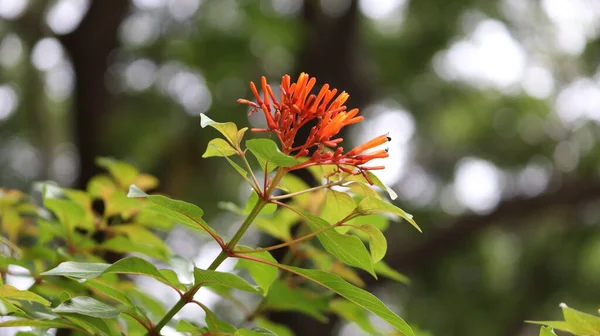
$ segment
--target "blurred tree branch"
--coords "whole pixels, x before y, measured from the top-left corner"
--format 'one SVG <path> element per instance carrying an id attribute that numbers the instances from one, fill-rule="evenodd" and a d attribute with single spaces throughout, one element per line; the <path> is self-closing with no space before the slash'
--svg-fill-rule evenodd
<path id="1" fill-rule="evenodd" d="M 586 203 L 600 198 L 600 181 L 591 177 L 583 177 L 575 181 L 563 183 L 559 188 L 546 192 L 534 197 L 528 198 L 518 197 L 502 201 L 493 212 L 485 215 L 467 215 L 456 219 L 444 226 L 446 228 L 437 230 L 424 242 L 404 252 L 391 255 L 388 260 L 392 267 L 403 272 L 411 272 L 450 253 L 455 249 L 465 244 L 467 240 L 483 230 L 499 223 L 509 224 L 511 218 L 533 215 L 553 207 L 574 206 Z"/>
<path id="2" fill-rule="evenodd" d="M 39 148 L 41 159 L 41 164 L 42 170 L 39 178 L 43 180 L 49 178 L 49 170 L 52 159 L 52 154 L 55 143 L 55 136 L 52 127 L 49 127 L 51 120 L 49 112 L 45 102 L 44 86 L 42 77 L 40 73 L 32 64 L 25 67 L 22 79 L 23 97 L 20 108 L 30 121 L 33 129 L 31 133 L 33 138 L 34 144 Z M 14 23 L 15 31 L 23 38 L 26 43 L 26 60 L 30 57 L 34 46 L 45 34 L 43 26 L 43 16 L 47 1 L 43 1 L 31 5 L 24 15 Z"/>
<path id="3" fill-rule="evenodd" d="M 94 163 L 95 157 L 101 153 L 103 126 L 104 121 L 111 108 L 112 97 L 105 84 L 105 77 L 109 64 L 109 57 L 111 53 L 117 46 L 117 33 L 122 20 L 129 6 L 129 1 L 123 0 L 105 0 L 101 1 L 92 1 L 88 12 L 77 29 L 71 33 L 62 37 L 61 41 L 71 57 L 75 73 L 74 114 L 74 135 L 76 145 L 79 151 L 80 173 L 76 185 L 83 189 L 91 176 L 98 172 Z"/>

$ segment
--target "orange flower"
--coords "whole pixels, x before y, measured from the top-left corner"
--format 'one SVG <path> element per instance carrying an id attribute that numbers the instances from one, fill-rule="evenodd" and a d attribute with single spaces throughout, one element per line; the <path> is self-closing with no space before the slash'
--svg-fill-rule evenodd
<path id="1" fill-rule="evenodd" d="M 283 76 L 280 87 L 281 94 L 278 100 L 265 77 L 261 77 L 262 97 L 259 93 L 254 83 L 250 81 L 250 87 L 255 97 L 256 103 L 242 98 L 237 101 L 252 107 L 250 115 L 260 110 L 264 113 L 268 129 L 251 129 L 256 132 L 272 132 L 276 134 L 281 144 L 281 149 L 283 153 L 300 157 L 309 155 L 310 151 L 315 150 L 307 161 L 287 169 L 291 170 L 303 168 L 314 165 L 329 164 L 337 165 L 341 171 L 356 174 L 366 170 L 383 169 L 383 166 L 369 167 L 362 166 L 373 159 L 388 157 L 387 149 L 367 153 L 363 152 L 392 140 L 388 136 L 384 135 L 379 136 L 359 146 L 344 154 L 343 148 L 338 146 L 344 139 L 335 137 L 343 127 L 363 121 L 363 116 L 357 116 L 359 110 L 355 108 L 348 112 L 345 104 L 349 96 L 345 91 L 336 96 L 338 89 L 330 89 L 328 84 L 323 85 L 317 95 L 311 93 L 316 83 L 316 79 L 303 72 L 296 82 L 292 83 L 289 75 Z M 316 119 L 316 125 L 311 128 L 309 135 L 304 144 L 294 147 L 295 139 L 300 128 Z M 324 147 L 330 147 L 333 151 L 327 151 Z M 358 168 L 356 172 L 352 167 Z"/>

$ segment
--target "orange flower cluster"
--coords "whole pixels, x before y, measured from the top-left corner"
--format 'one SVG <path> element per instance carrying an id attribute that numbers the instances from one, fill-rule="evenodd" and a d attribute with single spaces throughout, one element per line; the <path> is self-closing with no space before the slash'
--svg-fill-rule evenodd
<path id="1" fill-rule="evenodd" d="M 278 100 L 265 77 L 261 77 L 261 83 L 263 95 L 260 95 L 254 83 L 250 81 L 250 87 L 256 99 L 256 103 L 242 98 L 237 101 L 252 107 L 250 114 L 262 110 L 266 118 L 268 129 L 251 129 L 257 132 L 273 132 L 278 136 L 283 153 L 293 155 L 297 158 L 309 155 L 311 149 L 316 148 L 308 160 L 289 169 L 299 169 L 314 165 L 331 164 L 337 165 L 342 171 L 354 174 L 368 170 L 383 169 L 383 166 L 368 167 L 362 166 L 375 158 L 388 158 L 387 150 L 378 150 L 367 153 L 363 152 L 390 141 L 389 137 L 385 135 L 379 136 L 345 153 L 342 147 L 337 147 L 344 139 L 335 137 L 340 131 L 345 126 L 357 123 L 363 120 L 363 116 L 357 116 L 359 110 L 355 108 L 349 111 L 344 104 L 349 97 L 345 91 L 340 93 L 334 100 L 338 89 L 330 89 L 328 84 L 323 85 L 317 95 L 311 93 L 316 83 L 316 79 L 303 72 L 295 83 L 291 83 L 290 75 L 283 76 L 280 88 L 281 94 Z M 299 128 L 316 119 L 316 125 L 311 128 L 309 135 L 304 144 L 293 147 Z M 345 166 L 357 167 L 357 171 Z M 332 151 L 324 150 L 328 146 Z"/>

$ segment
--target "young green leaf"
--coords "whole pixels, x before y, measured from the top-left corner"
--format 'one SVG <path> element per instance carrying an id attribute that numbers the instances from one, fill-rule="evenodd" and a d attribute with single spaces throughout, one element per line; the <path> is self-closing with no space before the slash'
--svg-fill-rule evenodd
<path id="1" fill-rule="evenodd" d="M 208 143 L 207 148 L 205 152 L 202 156 L 203 158 L 214 157 L 219 157 L 235 155 L 237 152 L 228 142 L 220 138 L 215 138 Z"/>
<path id="2" fill-rule="evenodd" d="M 170 251 L 164 249 L 160 249 L 154 246 L 147 245 L 133 241 L 127 237 L 121 236 L 117 236 L 105 241 L 97 247 L 101 249 L 118 253 L 138 253 L 146 255 L 153 258 L 159 259 L 165 261 L 169 259 L 170 255 Z"/>
<path id="3" fill-rule="evenodd" d="M 54 213 L 58 219 L 61 224 L 69 231 L 73 231 L 76 226 L 82 227 L 82 225 L 86 223 L 83 219 L 85 218 L 85 210 L 78 204 L 70 200 L 44 197 L 44 206 Z M 84 227 L 86 229 L 90 229 L 94 227 Z"/>
<path id="4" fill-rule="evenodd" d="M 271 331 L 263 328 L 257 327 L 250 329 L 239 329 L 235 332 L 234 336 L 278 336 Z"/>
<path id="5" fill-rule="evenodd" d="M 12 320 L 6 321 L 0 323 L 0 327 L 21 327 L 44 328 L 58 328 L 77 329 L 84 332 L 80 327 L 69 322 L 64 320 L 37 320 L 20 319 L 16 320 Z"/>
<path id="6" fill-rule="evenodd" d="M 246 141 L 246 146 L 256 157 L 262 167 L 264 167 L 266 162 L 268 162 L 271 169 L 276 166 L 287 167 L 293 166 L 299 163 L 299 161 L 281 152 L 274 141 L 267 139 L 252 139 Z"/>
<path id="7" fill-rule="evenodd" d="M 323 201 L 323 208 L 320 217 L 329 223 L 334 224 L 342 219 L 352 212 L 356 207 L 356 203 L 351 196 L 346 193 L 341 192 L 333 190 L 325 190 L 325 198 Z"/>
<path id="8" fill-rule="evenodd" d="M 556 334 L 551 327 L 541 327 L 539 336 L 556 336 Z"/>
<path id="9" fill-rule="evenodd" d="M 204 310 L 206 315 L 205 319 L 205 323 L 207 324 L 209 330 L 213 332 L 223 332 L 227 335 L 231 335 L 233 333 L 238 329 L 229 323 L 218 318 L 212 311 L 207 308 L 203 306 L 203 310 Z"/>
<path id="10" fill-rule="evenodd" d="M 208 126 L 212 127 L 218 131 L 228 140 L 231 145 L 235 147 L 239 147 L 239 142 L 241 139 L 237 135 L 243 135 L 244 132 L 239 132 L 235 123 L 231 122 L 222 123 L 216 122 L 204 114 L 202 113 L 200 114 L 201 120 L 201 127 L 204 128 Z"/>
<path id="11" fill-rule="evenodd" d="M 98 278 L 108 267 L 112 266 L 110 264 L 102 263 L 94 263 L 74 262 L 68 261 L 60 264 L 56 267 L 48 271 L 41 273 L 41 275 L 46 276 L 65 276 L 83 279 Z"/>
<path id="12" fill-rule="evenodd" d="M 329 297 L 313 292 L 307 289 L 299 288 L 291 288 L 285 283 L 281 281 L 275 281 L 272 285 L 269 293 L 264 302 L 264 308 L 275 311 L 287 311 L 300 312 L 316 319 L 322 322 L 326 322 L 328 318 L 324 315 L 328 310 L 328 301 Z"/>
<path id="13" fill-rule="evenodd" d="M 237 289 L 248 292 L 260 294 L 261 290 L 251 285 L 243 279 L 236 275 L 231 273 L 221 272 L 208 270 L 204 270 L 196 268 L 194 272 L 195 284 L 204 286 L 209 287 L 212 285 L 216 285 L 228 287 Z"/>
<path id="14" fill-rule="evenodd" d="M 146 336 L 147 332 L 146 328 L 137 320 L 131 316 L 127 314 L 122 314 L 118 319 L 123 320 L 127 331 L 122 333 L 128 336 Z M 137 314 L 131 313 L 138 317 L 142 322 L 144 318 Z"/>
<path id="15" fill-rule="evenodd" d="M 369 215 L 383 213 L 388 213 L 395 214 L 406 220 L 410 223 L 420 232 L 422 232 L 420 228 L 417 224 L 413 219 L 411 215 L 399 208 L 380 199 L 373 197 L 365 197 L 361 201 L 355 210 L 363 215 Z"/>
<path id="16" fill-rule="evenodd" d="M 90 297 L 80 296 L 79 297 L 75 297 L 62 303 L 57 307 L 53 309 L 53 312 L 61 314 L 62 313 L 72 313 L 105 319 L 117 317 L 125 308 L 116 308 L 105 304 Z"/>
<path id="17" fill-rule="evenodd" d="M 600 336 L 600 317 L 578 311 L 574 309 L 568 307 L 564 304 L 561 304 L 563 314 L 565 321 L 569 324 L 570 328 L 574 334 L 579 335 L 587 335 Z"/>
<path id="18" fill-rule="evenodd" d="M 2 231 L 4 231 L 8 237 L 9 241 L 16 242 L 18 234 L 22 227 L 22 220 L 20 215 L 18 211 L 14 208 L 3 208 L 0 214 L 0 220 Z"/>
<path id="19" fill-rule="evenodd" d="M 139 245 L 143 245 L 156 250 L 158 255 L 165 256 L 169 256 L 171 253 L 165 242 L 155 234 L 151 231 L 141 225 L 137 224 L 125 224 L 111 227 L 111 230 L 116 233 L 120 233 L 126 235 L 132 243 Z"/>
<path id="20" fill-rule="evenodd" d="M 339 233 L 332 228 L 317 235 L 318 239 L 326 250 L 347 265 L 364 269 L 375 277 L 377 277 L 373 269 L 373 263 L 370 255 L 362 241 L 358 237 Z M 303 213 L 307 219 L 307 223 L 313 232 L 331 226 L 324 220 L 308 213 Z"/>
<path id="21" fill-rule="evenodd" d="M 347 177 L 347 180 L 351 180 L 364 182 L 370 184 L 369 179 L 375 185 L 384 190 L 387 192 L 391 200 L 395 200 L 398 197 L 396 193 L 389 187 L 382 182 L 376 175 L 371 172 L 366 172 L 367 175 L 369 180 L 366 179 L 362 174 L 354 175 Z"/>
<path id="22" fill-rule="evenodd" d="M 410 284 L 410 279 L 406 276 L 393 269 L 382 260 L 381 260 L 373 265 L 376 273 L 383 276 L 396 281 L 406 284 Z"/>
<path id="23" fill-rule="evenodd" d="M 283 208 L 281 210 L 276 212 L 273 216 L 258 216 L 255 220 L 253 225 L 258 229 L 270 235 L 283 241 L 288 241 L 292 239 L 291 228 L 297 223 L 299 216 L 293 211 Z"/>
<path id="24" fill-rule="evenodd" d="M 179 320 L 176 326 L 176 331 L 182 333 L 202 334 L 201 329 L 201 327 L 195 325 L 188 321 L 184 320 Z"/>
<path id="25" fill-rule="evenodd" d="M 528 323 L 541 325 L 558 330 L 571 333 L 571 334 L 575 334 L 575 331 L 573 331 L 568 323 L 564 321 L 524 321 Z"/>
<path id="26" fill-rule="evenodd" d="M 271 331 L 278 336 L 295 336 L 293 332 L 286 326 L 282 324 L 278 324 L 276 323 L 261 317 L 259 317 L 255 319 L 255 320 L 258 326 L 267 329 Z"/>
<path id="27" fill-rule="evenodd" d="M 103 282 L 93 279 L 89 279 L 84 282 L 84 287 L 85 286 L 89 289 L 95 294 L 101 297 L 105 296 L 124 304 L 128 305 L 132 305 L 131 299 L 127 297 L 127 295 L 121 291 L 112 287 L 108 285 Z"/>
<path id="28" fill-rule="evenodd" d="M 5 284 L 0 287 L 0 296 L 8 300 L 8 301 L 21 300 L 29 301 L 33 302 L 37 302 L 45 306 L 49 306 L 50 302 L 44 298 L 39 295 L 29 291 L 25 290 L 20 290 L 12 286 Z"/>
<path id="29" fill-rule="evenodd" d="M 117 334 L 111 330 L 103 319 L 88 316 L 79 314 L 70 314 L 66 313 L 61 315 L 62 317 L 86 330 L 92 334 L 97 335 L 105 335 L 109 336 Z"/>
<path id="30" fill-rule="evenodd" d="M 237 263 L 237 267 L 247 270 L 253 279 L 263 291 L 263 295 L 267 296 L 271 284 L 277 279 L 278 273 L 277 269 L 268 265 L 244 259 L 239 259 Z M 276 259 L 272 257 L 268 251 L 253 253 L 253 257 L 268 261 L 272 263 L 277 263 Z M 238 246 L 237 249 L 242 250 L 249 250 L 251 249 L 243 246 Z"/>
<path id="31" fill-rule="evenodd" d="M 82 279 L 87 279 L 96 278 L 104 274 L 131 274 L 148 276 L 169 285 L 173 285 L 162 275 L 153 264 L 143 259 L 135 257 L 129 257 L 120 260 L 113 264 L 97 263 L 63 262 L 55 268 L 40 274 L 46 276 L 64 276 Z"/>
<path id="32" fill-rule="evenodd" d="M 350 301 L 382 318 L 384 320 L 389 323 L 395 328 L 404 336 L 414 336 L 412 329 L 404 320 L 394 313 L 380 301 L 377 297 L 366 291 L 352 285 L 335 275 L 325 272 L 317 270 L 304 269 L 290 266 L 286 266 L 294 272 L 308 278 L 326 288 L 336 293 Z"/>
<path id="33" fill-rule="evenodd" d="M 134 182 L 135 178 L 139 175 L 139 171 L 133 166 L 125 162 L 115 160 L 111 158 L 104 157 L 100 157 L 96 159 L 96 164 L 101 167 L 107 169 L 113 177 L 120 185 L 124 187 Z"/>
<path id="34" fill-rule="evenodd" d="M 363 225 L 356 228 L 368 234 L 369 238 L 369 246 L 373 263 L 377 263 L 385 256 L 387 249 L 387 241 L 385 237 L 381 231 L 375 227 L 371 225 Z"/>
<path id="35" fill-rule="evenodd" d="M 152 294 L 134 287 L 127 289 L 127 294 L 134 302 L 136 307 L 143 311 L 152 319 L 160 319 L 165 315 L 167 310 L 162 301 L 155 298 Z"/>
<path id="36" fill-rule="evenodd" d="M 338 315 L 344 319 L 355 323 L 364 331 L 372 335 L 380 335 L 370 322 L 369 317 L 365 310 L 353 303 L 344 299 L 336 299 L 331 301 L 329 305 L 331 310 Z"/>
<path id="37" fill-rule="evenodd" d="M 203 210 L 193 204 L 182 201 L 170 199 L 164 196 L 154 195 L 148 195 L 134 185 L 131 185 L 129 190 L 128 197 L 138 198 L 138 197 L 147 199 L 154 204 L 145 207 L 163 215 L 194 230 L 205 231 L 217 236 L 217 233 L 201 218 L 203 215 Z"/>

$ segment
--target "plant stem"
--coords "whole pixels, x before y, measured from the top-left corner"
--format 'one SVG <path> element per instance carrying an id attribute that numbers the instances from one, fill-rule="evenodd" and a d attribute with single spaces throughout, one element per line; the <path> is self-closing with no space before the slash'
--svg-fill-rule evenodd
<path id="1" fill-rule="evenodd" d="M 269 251 L 281 248 L 299 243 L 303 241 L 311 238 L 317 235 L 333 228 L 337 226 L 343 226 L 339 222 L 335 224 L 318 230 L 305 235 L 286 242 L 268 247 L 249 250 L 239 251 L 233 251 L 237 254 L 252 253 L 256 253 L 265 251 Z"/>
<path id="2" fill-rule="evenodd" d="M 226 259 L 232 254 L 235 247 L 259 213 L 270 201 L 269 196 L 277 184 L 285 174 L 286 170 L 280 167 L 268 189 L 264 191 L 263 198 L 259 199 L 248 216 L 226 246 L 207 269 L 213 271 L 217 269 L 225 259 Z M 181 295 L 181 297 L 177 302 L 155 326 L 149 334 L 156 336 L 160 336 L 160 330 L 188 303 L 192 301 L 195 294 L 201 287 L 200 285 L 196 285 Z"/>

